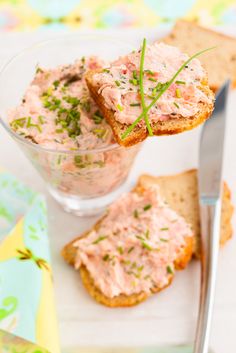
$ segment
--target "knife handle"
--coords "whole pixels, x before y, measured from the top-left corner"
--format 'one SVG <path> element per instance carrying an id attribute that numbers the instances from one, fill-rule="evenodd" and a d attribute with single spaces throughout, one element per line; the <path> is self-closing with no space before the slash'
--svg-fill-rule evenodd
<path id="1" fill-rule="evenodd" d="M 210 332 L 214 301 L 214 297 L 216 282 L 220 236 L 221 200 L 217 198 L 203 198 L 200 202 L 201 236 L 201 287 L 200 302 L 196 334 L 194 346 L 194 353 L 208 353 L 209 346 Z"/>

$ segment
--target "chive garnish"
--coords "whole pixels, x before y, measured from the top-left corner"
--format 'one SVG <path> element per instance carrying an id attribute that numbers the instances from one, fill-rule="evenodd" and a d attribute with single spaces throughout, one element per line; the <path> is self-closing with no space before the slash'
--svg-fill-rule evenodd
<path id="1" fill-rule="evenodd" d="M 136 79 L 138 79 L 137 72 L 135 69 L 132 74 L 133 74 L 133 78 Z"/>
<path id="2" fill-rule="evenodd" d="M 43 70 L 38 66 L 36 69 L 36 74 L 39 73 L 43 73 Z"/>
<path id="3" fill-rule="evenodd" d="M 178 80 L 174 83 L 179 84 L 186 84 L 186 82 L 184 81 Z"/>
<path id="4" fill-rule="evenodd" d="M 168 239 L 160 238 L 160 241 L 164 242 L 168 242 Z"/>
<path id="5" fill-rule="evenodd" d="M 145 211 L 149 210 L 152 206 L 151 204 L 148 204 L 144 206 L 143 209 Z"/>
<path id="6" fill-rule="evenodd" d="M 24 127 L 26 120 L 25 116 L 24 118 L 20 118 L 16 119 L 11 122 L 11 125 L 16 128 L 19 127 Z"/>
<path id="7" fill-rule="evenodd" d="M 138 86 L 139 83 L 137 79 L 133 78 L 134 79 L 129 79 L 129 83 L 133 84 L 134 86 Z"/>
<path id="8" fill-rule="evenodd" d="M 168 227 L 164 227 L 159 229 L 161 230 L 159 231 L 166 231 L 170 229 Z"/>
<path id="9" fill-rule="evenodd" d="M 157 81 L 158 80 L 152 77 L 149 77 L 148 80 L 154 82 L 155 82 Z"/>
<path id="10" fill-rule="evenodd" d="M 60 82 L 61 81 L 57 80 L 53 82 L 53 86 L 56 88 L 59 86 Z"/>
<path id="11" fill-rule="evenodd" d="M 173 274 L 173 270 L 172 270 L 171 266 L 168 265 L 166 268 L 166 269 L 169 274 Z"/>
<path id="12" fill-rule="evenodd" d="M 142 241 L 145 241 L 145 239 L 139 235 L 136 235 L 136 238 Z"/>
<path id="13" fill-rule="evenodd" d="M 179 105 L 175 102 L 173 103 L 179 110 Z"/>
<path id="14" fill-rule="evenodd" d="M 28 117 L 27 124 L 26 123 L 26 128 L 28 128 L 32 126 L 31 123 L 31 117 Z"/>
<path id="15" fill-rule="evenodd" d="M 40 115 L 39 117 L 38 115 L 38 119 L 41 124 L 42 124 L 46 123 L 44 121 L 44 117 Z"/>
<path id="16" fill-rule="evenodd" d="M 110 73 L 110 70 L 108 69 L 103 69 L 102 71 L 106 73 Z"/>
<path id="17" fill-rule="evenodd" d="M 209 48 L 208 48 L 198 52 L 192 56 L 181 65 L 180 67 L 170 80 L 170 81 L 167 82 L 165 86 L 158 94 L 153 100 L 139 116 L 126 130 L 122 135 L 122 139 L 125 139 L 131 132 L 134 128 L 140 121 L 150 109 L 154 106 L 157 101 L 171 85 L 175 80 L 177 77 L 183 70 L 187 65 L 189 63 L 195 58 L 206 52 L 215 48 L 216 47 L 211 47 Z"/>
<path id="18" fill-rule="evenodd" d="M 152 71 L 148 69 L 145 69 L 144 72 L 148 74 L 153 76 L 154 75 L 156 74 Z"/>
<path id="19" fill-rule="evenodd" d="M 106 239 L 107 238 L 109 237 L 107 236 L 102 236 L 98 237 L 94 242 L 93 240 L 92 244 L 97 244 L 102 241 Z"/>
<path id="20" fill-rule="evenodd" d="M 181 92 L 179 88 L 177 88 L 175 92 L 176 94 L 177 99 L 178 98 L 181 98 L 182 97 Z"/>
<path id="21" fill-rule="evenodd" d="M 143 71 L 145 55 L 146 45 L 146 38 L 144 38 L 142 47 L 140 64 L 140 68 L 139 79 L 140 87 L 141 103 L 143 111 L 143 113 L 146 109 L 144 90 L 143 79 Z M 153 136 L 153 132 L 148 118 L 147 112 L 145 113 L 144 114 L 144 119 L 150 136 Z"/>
<path id="22" fill-rule="evenodd" d="M 154 249 L 150 246 L 150 245 L 143 241 L 142 244 L 143 248 L 144 248 L 150 251 Z"/>
<path id="23" fill-rule="evenodd" d="M 120 81 L 116 80 L 115 79 L 115 84 L 119 87 L 121 85 Z"/>
<path id="24" fill-rule="evenodd" d="M 123 247 L 119 246 L 118 245 L 117 249 L 120 255 L 123 255 L 124 251 Z"/>
<path id="25" fill-rule="evenodd" d="M 137 218 L 139 217 L 139 213 L 137 209 L 135 209 L 133 213 L 134 217 Z"/>
<path id="26" fill-rule="evenodd" d="M 134 246 L 130 247 L 128 250 L 128 254 L 129 254 L 134 250 Z"/>
<path id="27" fill-rule="evenodd" d="M 103 261 L 108 261 L 110 258 L 109 254 L 107 254 L 103 256 Z"/>
<path id="28" fill-rule="evenodd" d="M 118 106 L 116 106 L 119 111 L 123 111 L 124 109 L 124 107 L 119 104 L 116 105 Z"/>
<path id="29" fill-rule="evenodd" d="M 92 118 L 95 123 L 96 124 L 100 124 L 102 122 L 103 118 L 103 117 L 99 111 L 97 110 L 93 116 L 92 117 Z"/>
<path id="30" fill-rule="evenodd" d="M 130 103 L 130 106 L 133 107 L 140 106 L 142 104 L 138 103 Z"/>
<path id="31" fill-rule="evenodd" d="M 150 237 L 150 233 L 149 228 L 145 233 L 146 240 L 147 239 L 151 238 Z"/>

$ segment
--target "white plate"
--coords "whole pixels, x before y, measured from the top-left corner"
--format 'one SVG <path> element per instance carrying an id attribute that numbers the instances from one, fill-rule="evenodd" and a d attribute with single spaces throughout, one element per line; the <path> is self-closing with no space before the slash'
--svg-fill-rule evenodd
<path id="1" fill-rule="evenodd" d="M 62 347 L 97 346 L 127 346 L 160 345 L 164 343 L 180 343 L 193 340 L 196 321 L 199 292 L 199 273 L 200 267 L 198 262 L 193 261 L 186 271 L 178 272 L 172 285 L 162 292 L 153 296 L 144 303 L 132 308 L 116 309 L 110 309 L 96 303 L 86 292 L 82 286 L 79 274 L 65 264 L 60 255 L 61 248 L 78 234 L 89 228 L 94 222 L 95 218 L 80 219 L 64 213 L 56 203 L 48 196 L 50 233 L 55 282 L 55 288 Z M 156 175 L 176 173 L 197 166 L 198 142 L 200 127 L 193 131 L 170 137 L 153 138 L 148 140 L 136 161 L 130 179 L 130 185 L 135 183 L 138 175 L 145 173 Z M 221 251 L 216 301 L 212 334 L 212 346 L 216 352 L 231 353 L 236 346 L 235 339 L 236 313 L 236 283 L 234 279 L 236 271 L 235 248 L 236 240 L 232 239 Z M 43 182 L 30 164 L 5 132 L 1 131 L 0 146 L 0 165 L 4 166 L 35 189 L 47 194 Z M 236 91 L 230 95 L 229 114 L 229 119 L 225 160 L 225 177 L 235 195 L 236 190 L 236 160 L 235 156 L 236 146 L 235 132 L 236 128 Z M 4 49 L 0 56 L 0 60 L 5 61 L 10 55 L 38 40 L 55 34 L 37 34 L 26 35 L 20 34 L 14 35 L 0 36 L 1 45 Z M 144 36 L 153 40 L 164 34 L 164 30 L 155 29 L 146 31 L 141 30 L 137 31 L 106 32 L 138 45 Z"/>

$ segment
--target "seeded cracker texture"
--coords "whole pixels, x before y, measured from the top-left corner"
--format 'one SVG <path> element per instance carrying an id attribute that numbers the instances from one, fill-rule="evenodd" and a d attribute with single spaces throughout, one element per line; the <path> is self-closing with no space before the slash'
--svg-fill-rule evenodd
<path id="1" fill-rule="evenodd" d="M 86 75 L 86 79 L 87 85 L 93 98 L 97 104 L 103 115 L 111 127 L 117 143 L 123 146 L 128 147 L 136 144 L 144 140 L 148 137 L 148 132 L 145 124 L 141 127 L 136 126 L 130 134 L 124 139 L 122 139 L 122 135 L 130 125 L 119 123 L 114 116 L 114 112 L 105 106 L 105 101 L 102 95 L 98 93 L 99 85 L 94 83 L 93 76 L 98 73 L 103 72 L 100 70 L 95 70 L 93 71 L 89 71 Z M 153 134 L 158 136 L 165 135 L 171 135 L 180 133 L 195 128 L 210 117 L 214 106 L 214 95 L 208 85 L 207 78 L 205 78 L 201 85 L 200 89 L 211 99 L 211 104 L 199 103 L 199 111 L 196 115 L 187 118 L 180 115 L 175 115 L 175 117 L 171 117 L 166 121 L 159 121 L 155 123 L 151 123 Z"/>
<path id="2" fill-rule="evenodd" d="M 194 238 L 193 256 L 199 259 L 201 254 L 201 248 L 200 239 L 201 239 L 199 210 L 198 201 L 198 187 L 197 170 L 193 169 L 179 174 L 168 176 L 155 177 L 148 175 L 142 175 L 139 179 L 138 184 L 143 186 L 153 184 L 159 184 L 161 195 L 173 210 L 174 210 L 188 222 L 192 226 Z M 233 213 L 233 206 L 231 202 L 231 193 L 226 181 L 223 185 L 222 199 L 221 222 L 220 244 L 223 245 L 232 237 L 233 230 L 232 229 L 231 220 Z"/>
<path id="3" fill-rule="evenodd" d="M 133 191 L 134 192 L 142 193 L 142 190 L 149 185 L 158 184 L 160 187 L 160 191 L 162 196 L 172 209 L 176 211 L 179 215 L 183 216 L 188 223 L 192 225 L 194 238 L 186 237 L 186 242 L 180 257 L 175 262 L 175 269 L 180 270 L 185 268 L 193 255 L 197 258 L 200 258 L 200 224 L 198 204 L 197 175 L 197 170 L 191 170 L 175 175 L 159 177 L 155 177 L 148 175 L 144 175 L 140 176 L 137 185 Z M 92 278 L 86 268 L 83 266 L 79 269 L 82 281 L 89 294 L 99 303 L 103 304 L 109 307 L 126 307 L 136 305 L 148 298 L 148 294 L 142 292 L 138 294 L 134 294 L 130 296 L 122 295 L 112 298 L 107 297 L 95 286 Z M 231 221 L 233 210 L 230 191 L 226 183 L 224 183 L 222 197 L 221 226 L 221 235 L 220 242 L 222 246 L 232 235 L 232 228 Z M 73 245 L 81 236 L 80 236 L 72 241 L 63 248 L 62 255 L 66 262 L 74 267 L 76 253 L 76 249 Z M 156 287 L 152 289 L 152 293 L 156 293 L 165 288 L 160 288 Z M 102 220 L 101 218 L 93 228 L 98 230 Z M 171 284 L 173 277 L 172 275 L 167 286 Z M 85 232 L 81 237 L 85 237 L 89 232 Z"/>

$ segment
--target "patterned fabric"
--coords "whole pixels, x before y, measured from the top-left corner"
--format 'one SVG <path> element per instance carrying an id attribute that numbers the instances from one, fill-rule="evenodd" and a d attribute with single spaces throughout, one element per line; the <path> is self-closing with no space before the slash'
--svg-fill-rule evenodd
<path id="1" fill-rule="evenodd" d="M 50 263 L 49 247 L 47 229 L 47 214 L 45 201 L 42 196 L 32 191 L 21 183 L 11 175 L 3 171 L 0 174 L 0 329 L 7 331 L 45 348 L 54 353 L 59 353 L 57 329 L 52 283 L 52 273 Z"/>
<path id="2" fill-rule="evenodd" d="M 236 24 L 236 0 L 230 0 L 157 0 L 77 0 L 0 0 L 0 29 L 8 31 L 31 30 L 42 28 L 43 29 L 58 29 L 99 28 L 153 27 L 161 23 L 172 22 L 181 17 L 189 19 L 193 19 L 204 25 L 231 24 Z"/>

